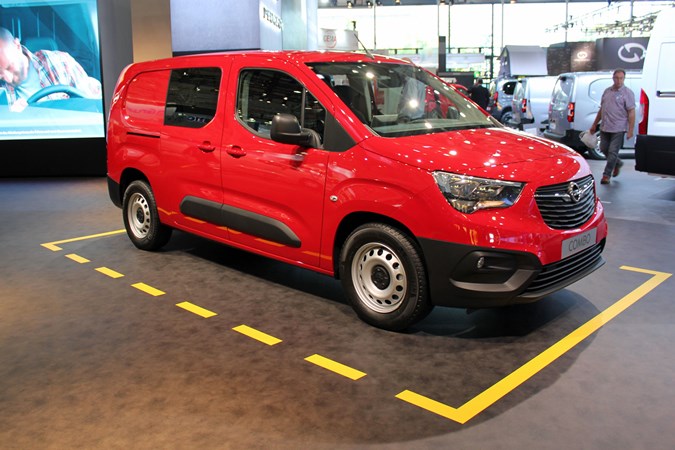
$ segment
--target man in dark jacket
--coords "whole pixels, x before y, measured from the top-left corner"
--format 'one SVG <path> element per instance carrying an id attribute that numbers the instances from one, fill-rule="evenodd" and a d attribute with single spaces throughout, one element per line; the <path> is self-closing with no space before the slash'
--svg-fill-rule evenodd
<path id="1" fill-rule="evenodd" d="M 470 88 L 469 92 L 470 98 L 482 108 L 485 110 L 487 108 L 490 96 L 489 90 L 482 85 L 483 81 L 481 78 L 477 78 L 475 84 Z"/>

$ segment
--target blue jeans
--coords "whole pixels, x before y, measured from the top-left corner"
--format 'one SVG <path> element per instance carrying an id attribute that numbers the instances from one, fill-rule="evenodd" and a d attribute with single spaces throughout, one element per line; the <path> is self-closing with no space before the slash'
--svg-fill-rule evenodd
<path id="1" fill-rule="evenodd" d="M 607 156 L 607 162 L 603 174 L 604 177 L 611 177 L 614 170 L 617 164 L 620 168 L 623 164 L 619 157 L 619 151 L 623 144 L 625 132 L 619 132 L 613 133 L 601 131 L 600 134 L 600 151 Z"/>

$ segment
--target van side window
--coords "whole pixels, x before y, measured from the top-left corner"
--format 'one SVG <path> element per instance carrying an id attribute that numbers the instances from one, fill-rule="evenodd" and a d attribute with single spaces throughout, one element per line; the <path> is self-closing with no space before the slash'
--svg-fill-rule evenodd
<path id="1" fill-rule="evenodd" d="M 610 78 L 599 79 L 594 81 L 590 83 L 589 88 L 588 94 L 591 99 L 599 103 L 601 102 L 602 96 L 605 90 L 613 84 L 613 80 Z"/>
<path id="2" fill-rule="evenodd" d="M 510 81 L 503 84 L 502 91 L 507 95 L 513 95 L 515 89 L 518 82 L 516 81 Z"/>
<path id="3" fill-rule="evenodd" d="M 297 117 L 302 127 L 317 131 L 323 140 L 324 126 L 326 113 L 325 109 L 312 94 L 307 91 L 299 82 L 290 76 L 279 71 L 255 69 L 257 70 L 245 70 L 240 73 L 237 101 L 237 114 L 242 123 L 255 132 L 263 137 L 270 138 L 270 130 L 273 116 L 278 113 L 288 113 Z"/>
<path id="4" fill-rule="evenodd" d="M 171 71 L 165 109 L 164 124 L 192 128 L 200 128 L 208 124 L 215 115 L 218 102 L 219 87 L 221 78 L 221 70 L 217 68 L 190 68 L 186 69 L 176 69 Z"/>

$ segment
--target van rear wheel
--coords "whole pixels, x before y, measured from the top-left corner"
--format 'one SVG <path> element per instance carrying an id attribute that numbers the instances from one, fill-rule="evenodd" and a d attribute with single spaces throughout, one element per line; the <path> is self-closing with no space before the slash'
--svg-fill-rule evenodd
<path id="1" fill-rule="evenodd" d="M 123 202 L 123 220 L 128 235 L 133 244 L 138 248 L 144 250 L 157 250 L 166 244 L 171 237 L 172 229 L 164 225 L 160 222 L 154 195 L 148 183 L 141 180 L 137 180 L 129 184 L 125 192 Z"/>
<path id="2" fill-rule="evenodd" d="M 415 242 L 403 232 L 391 226 L 378 223 L 364 224 L 352 232 L 343 245 L 340 256 L 340 277 L 345 291 L 354 310 L 362 320 L 376 327 L 393 331 L 401 331 L 425 317 L 432 309 L 428 293 L 428 285 L 426 272 L 421 256 L 421 252 Z"/>

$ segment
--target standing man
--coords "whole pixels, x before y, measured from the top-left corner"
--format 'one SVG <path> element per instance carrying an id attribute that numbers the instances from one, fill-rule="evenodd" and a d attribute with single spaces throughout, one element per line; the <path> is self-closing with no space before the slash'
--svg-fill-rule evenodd
<path id="1" fill-rule="evenodd" d="M 632 90 L 624 86 L 626 72 L 622 69 L 616 69 L 613 74 L 613 85 L 605 90 L 601 98 L 601 106 L 589 131 L 594 134 L 600 121 L 600 149 L 607 157 L 607 161 L 600 184 L 609 184 L 612 176 L 617 177 L 623 164 L 619 157 L 619 152 L 624 140 L 624 132 L 629 140 L 633 138 L 635 119 L 635 99 Z"/>
<path id="2" fill-rule="evenodd" d="M 96 79 L 88 76 L 80 64 L 67 52 L 42 50 L 32 53 L 19 42 L 7 29 L 0 27 L 0 87 L 6 91 L 7 98 L 11 111 L 19 112 L 26 108 L 28 98 L 36 92 L 45 87 L 53 85 L 67 85 L 78 89 L 86 98 L 101 98 L 101 83 Z M 67 98 L 67 94 L 58 93 L 45 97 L 50 99 Z"/>
<path id="3" fill-rule="evenodd" d="M 482 108 L 486 110 L 489 102 L 490 94 L 489 90 L 482 85 L 483 81 L 481 78 L 477 78 L 474 85 L 470 88 L 469 92 L 470 98 Z"/>

